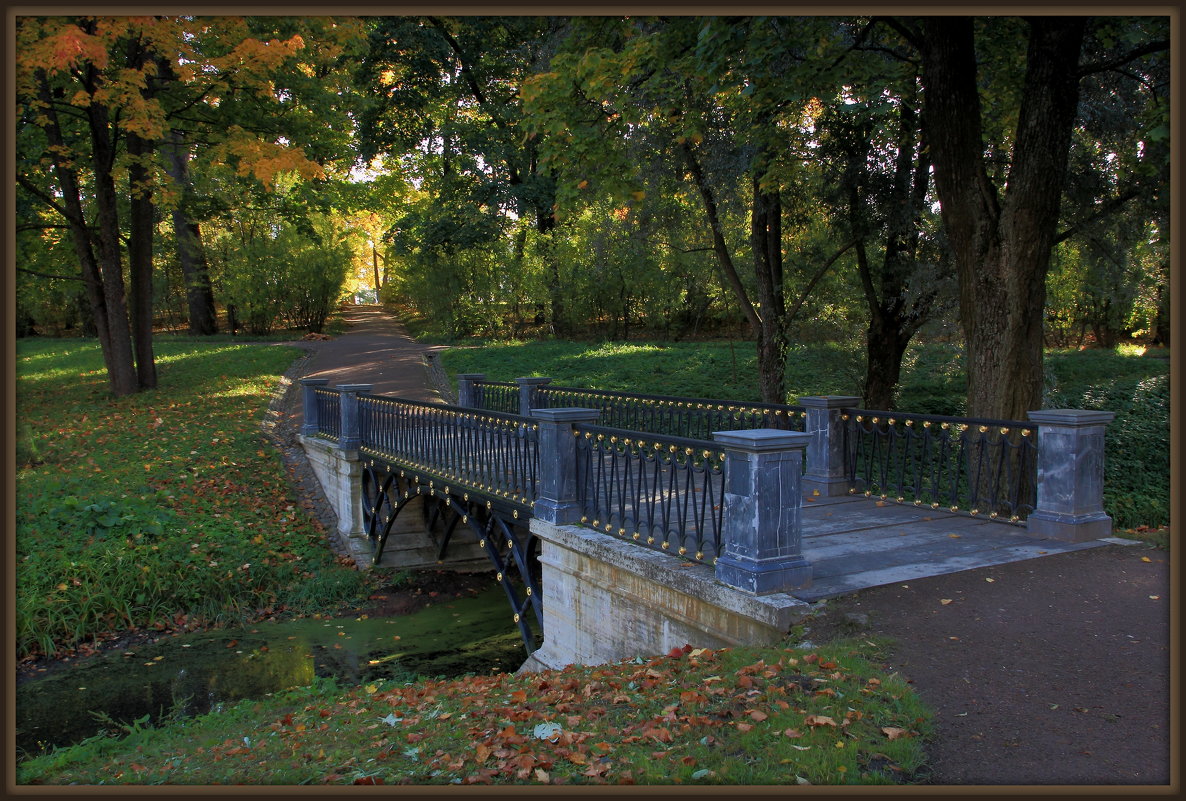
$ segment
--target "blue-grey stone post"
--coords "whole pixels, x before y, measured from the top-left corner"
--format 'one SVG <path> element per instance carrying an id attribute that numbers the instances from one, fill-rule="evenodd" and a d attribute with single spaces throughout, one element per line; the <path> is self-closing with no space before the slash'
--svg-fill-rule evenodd
<path id="1" fill-rule="evenodd" d="M 477 403 L 475 385 L 479 382 L 485 379 L 485 374 L 471 373 L 457 374 L 458 386 L 458 398 L 457 405 L 461 407 L 472 408 L 477 408 Z"/>
<path id="2" fill-rule="evenodd" d="M 762 595 L 811 586 L 812 568 L 801 552 L 801 476 L 803 452 L 811 440 L 810 434 L 769 429 L 714 432 L 713 437 L 726 451 L 723 546 L 723 552 L 716 562 L 716 577 L 726 584 L 756 595 Z"/>
<path id="3" fill-rule="evenodd" d="M 862 399 L 852 396 L 829 395 L 800 397 L 798 404 L 806 408 L 805 431 L 811 438 L 806 448 L 806 470 L 803 476 L 803 489 L 808 492 L 817 491 L 821 496 L 830 497 L 849 494 L 850 485 L 846 461 L 842 409 L 856 407 Z"/>
<path id="4" fill-rule="evenodd" d="M 360 431 L 360 420 L 358 398 L 358 394 L 369 392 L 373 386 L 369 384 L 341 384 L 336 387 L 340 393 L 340 421 L 341 428 L 338 446 L 340 450 L 345 451 L 357 450 L 361 444 Z"/>
<path id="5" fill-rule="evenodd" d="M 307 437 L 316 436 L 319 430 L 320 424 L 316 394 L 316 388 L 328 385 L 328 379 L 320 378 L 301 378 L 300 382 L 303 388 L 303 424 L 301 434 Z"/>
<path id="6" fill-rule="evenodd" d="M 1114 412 L 1086 410 L 1059 409 L 1028 412 L 1029 419 L 1038 425 L 1036 509 L 1029 514 L 1026 525 L 1029 533 L 1035 536 L 1078 542 L 1110 536 L 1113 520 L 1103 511 L 1104 441 L 1105 426 L 1114 418 Z"/>
<path id="7" fill-rule="evenodd" d="M 534 402 L 536 389 L 540 386 L 550 383 L 552 379 L 549 377 L 522 377 L 514 379 L 519 386 L 519 414 L 522 416 L 529 416 L 532 409 L 536 407 Z"/>
<path id="8" fill-rule="evenodd" d="M 557 525 L 578 524 L 582 514 L 577 493 L 577 442 L 572 429 L 574 423 L 596 423 L 600 416 L 600 410 L 583 408 L 534 409 L 530 415 L 539 421 L 539 468 L 537 494 L 532 515 L 541 521 Z"/>

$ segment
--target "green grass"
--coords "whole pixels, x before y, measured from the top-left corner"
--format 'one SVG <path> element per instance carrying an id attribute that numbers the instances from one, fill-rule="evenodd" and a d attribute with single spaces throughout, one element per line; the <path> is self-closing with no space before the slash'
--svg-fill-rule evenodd
<path id="1" fill-rule="evenodd" d="M 122 739 L 98 738 L 21 763 L 16 777 L 19 784 L 425 784 L 688 784 L 789 785 L 890 784 L 913 780 L 922 766 L 931 717 L 901 677 L 885 674 L 869 660 L 878 657 L 874 642 L 836 642 L 815 652 L 782 647 L 676 651 L 664 657 L 525 675 L 468 676 L 455 680 L 376 684 L 346 690 L 323 684 L 273 698 L 244 702 L 220 712 L 150 730 L 133 724 Z"/>
<path id="2" fill-rule="evenodd" d="M 1169 436 L 1169 361 L 1141 355 L 1141 350 L 1127 347 L 1116 350 L 1050 351 L 1047 355 L 1045 408 L 1107 409 L 1117 414 L 1107 429 L 1105 467 L 1105 507 L 1119 530 L 1168 525 L 1170 465 Z M 750 343 L 713 342 L 601 344 L 553 340 L 549 341 L 489 341 L 451 348 L 442 355 L 442 364 L 451 377 L 459 373 L 483 373 L 491 380 L 509 381 L 522 376 L 551 376 L 556 384 L 620 391 L 757 401 L 756 358 Z M 911 347 L 904 360 L 897 408 L 918 414 L 963 415 L 965 408 L 966 383 L 962 349 L 955 345 L 928 344 Z M 801 396 L 823 394 L 860 395 L 864 354 L 859 348 L 827 344 L 793 346 L 787 364 L 788 401 L 793 402 Z"/>
<path id="3" fill-rule="evenodd" d="M 114 632 L 145 627 L 165 628 L 244 620 L 281 612 L 318 610 L 356 596 L 363 590 L 359 573 L 334 562 L 323 531 L 292 495 L 277 451 L 263 437 L 259 424 L 279 377 L 299 353 L 291 347 L 163 339 L 156 343 L 159 388 L 120 399 L 110 397 L 99 347 L 94 340 L 21 340 L 17 346 L 16 611 L 18 657 L 57 653 Z"/>

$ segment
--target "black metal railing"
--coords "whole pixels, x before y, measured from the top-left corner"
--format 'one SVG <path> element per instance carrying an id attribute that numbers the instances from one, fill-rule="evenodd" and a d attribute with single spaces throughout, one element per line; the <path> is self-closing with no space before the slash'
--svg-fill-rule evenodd
<path id="1" fill-rule="evenodd" d="M 658 550 L 712 564 L 722 551 L 725 453 L 715 443 L 693 439 L 650 435 L 610 427 L 581 424 L 573 428 L 577 441 L 577 495 L 582 508 L 582 523 L 600 531 Z"/>
<path id="2" fill-rule="evenodd" d="M 520 392 L 517 384 L 506 382 L 489 382 L 484 381 L 474 383 L 474 398 L 475 408 L 507 414 L 519 415 L 520 410 Z"/>
<path id="3" fill-rule="evenodd" d="M 801 406 L 607 391 L 583 388 L 542 385 L 535 389 L 533 396 L 533 408 L 587 407 L 600 409 L 602 414 L 599 423 L 608 427 L 701 440 L 710 440 L 714 431 L 771 428 L 800 431 L 804 430 L 805 408 Z"/>
<path id="4" fill-rule="evenodd" d="M 536 497 L 539 464 L 538 425 L 529 418 L 374 395 L 359 395 L 359 409 L 362 452 L 398 463 L 413 471 L 529 511 Z"/>
<path id="5" fill-rule="evenodd" d="M 317 436 L 323 438 L 334 441 L 339 441 L 341 433 L 340 390 L 318 387 L 313 390 L 316 404 Z"/>
<path id="6" fill-rule="evenodd" d="M 1037 426 L 1018 421 L 949 417 L 863 409 L 843 409 L 848 475 L 854 491 L 890 500 L 966 512 L 1019 523 L 1035 508 L 1037 448 Z"/>

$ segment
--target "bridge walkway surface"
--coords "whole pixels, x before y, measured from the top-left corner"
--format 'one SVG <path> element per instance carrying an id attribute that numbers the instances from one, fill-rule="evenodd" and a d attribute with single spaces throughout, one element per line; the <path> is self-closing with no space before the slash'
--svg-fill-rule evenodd
<path id="1" fill-rule="evenodd" d="M 978 517 L 863 496 L 808 497 L 803 504 L 803 555 L 813 566 L 813 585 L 789 593 L 805 601 L 812 602 L 894 583 L 1106 545 L 1111 539 L 1073 543 L 1027 536 L 1025 528 Z M 432 348 L 413 341 L 394 317 L 378 306 L 350 306 L 345 310 L 346 332 L 332 340 L 300 343 L 311 353 L 295 372 L 295 378 L 324 378 L 335 384 L 371 384 L 371 393 L 439 403 L 450 391 L 430 369 Z M 288 417 L 300 421 L 303 412 L 300 392 L 293 392 Z"/>

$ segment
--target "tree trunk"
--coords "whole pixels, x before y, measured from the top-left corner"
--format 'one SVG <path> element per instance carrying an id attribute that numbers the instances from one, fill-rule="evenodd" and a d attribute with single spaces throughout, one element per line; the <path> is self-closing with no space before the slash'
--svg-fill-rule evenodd
<path id="1" fill-rule="evenodd" d="M 766 403 L 786 403 L 785 374 L 786 356 L 788 345 L 785 328 L 786 313 L 781 242 L 781 199 L 777 189 L 768 192 L 760 186 L 760 170 L 755 170 L 751 180 L 752 196 L 750 241 L 758 294 L 761 322 L 758 348 L 761 400 Z"/>
<path id="2" fill-rule="evenodd" d="M 46 121 L 42 127 L 51 146 L 50 151 L 53 155 L 54 169 L 63 198 L 65 217 L 70 228 L 73 247 L 80 264 L 95 333 L 99 340 L 105 365 L 109 378 L 114 375 L 111 341 L 101 270 L 95 255 L 94 243 L 83 211 L 78 173 L 63 155 L 67 151 L 46 76 L 43 72 L 38 74 L 38 91 L 45 108 Z"/>
<path id="3" fill-rule="evenodd" d="M 556 221 L 554 215 L 549 211 L 536 209 L 536 231 L 546 238 L 545 243 L 547 267 L 547 288 L 549 297 L 550 319 L 553 335 L 562 338 L 567 336 L 572 332 L 568 322 L 568 317 L 563 288 L 558 266 L 551 243 L 551 234 L 555 227 Z"/>
<path id="4" fill-rule="evenodd" d="M 1046 277 L 1054 238 L 1078 93 L 1077 66 L 1084 28 L 1083 18 L 1031 18 L 1025 79 L 1006 193 L 1001 200 L 985 166 L 972 17 L 929 17 L 924 20 L 923 57 L 926 132 L 933 157 L 936 187 L 960 282 L 960 315 L 968 353 L 967 412 L 970 416 L 1025 420 L 1028 411 L 1040 408 L 1043 386 L 1042 337 Z"/>
<path id="5" fill-rule="evenodd" d="M 112 392 L 117 396 L 133 394 L 140 389 L 134 363 L 120 247 L 117 199 L 112 171 L 114 166 L 114 148 L 112 142 L 107 108 L 94 103 L 85 109 L 91 134 L 95 194 L 97 207 L 98 256 L 102 277 L 104 298 L 108 325 L 108 341 L 106 346 L 112 355 L 108 365 Z"/>
<path id="6" fill-rule="evenodd" d="M 381 285 L 377 246 L 372 239 L 372 262 L 375 293 L 375 303 L 381 303 L 380 296 Z"/>
<path id="7" fill-rule="evenodd" d="M 130 131 L 127 135 L 127 144 L 130 161 L 128 177 L 130 199 L 129 214 L 129 272 L 131 287 L 131 322 L 136 362 L 137 378 L 140 388 L 156 388 L 157 382 L 153 350 L 153 242 L 155 226 L 155 206 L 152 200 L 148 165 L 156 153 L 151 142 Z"/>
<path id="8" fill-rule="evenodd" d="M 893 410 L 895 402 L 895 392 L 901 378 L 901 363 L 911 337 L 904 333 L 899 325 L 886 315 L 874 314 L 868 327 L 867 352 L 867 366 L 863 396 L 864 408 L 880 410 Z"/>
<path id="9" fill-rule="evenodd" d="M 176 186 L 179 198 L 171 213 L 176 240 L 178 258 L 186 289 L 189 334 L 195 336 L 213 335 L 218 332 L 217 317 L 207 262 L 201 242 L 199 224 L 189 219 L 185 205 L 190 190 L 187 154 L 180 131 L 173 131 L 170 135 L 165 161 L 166 171 Z"/>

